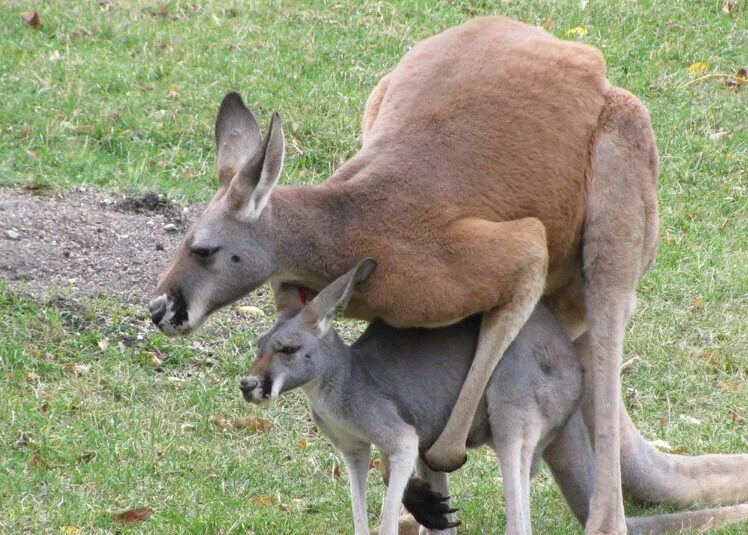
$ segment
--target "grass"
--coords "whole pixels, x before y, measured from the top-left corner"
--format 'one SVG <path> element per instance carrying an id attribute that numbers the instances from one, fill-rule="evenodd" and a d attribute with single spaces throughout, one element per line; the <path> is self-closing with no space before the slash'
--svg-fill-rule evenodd
<path id="1" fill-rule="evenodd" d="M 626 339 L 626 357 L 641 356 L 643 361 L 624 379 L 627 403 L 644 436 L 663 439 L 685 453 L 748 451 L 748 175 L 747 88 L 731 91 L 719 77 L 686 84 L 709 73 L 732 73 L 748 65 L 744 1 L 725 14 L 722 1 L 622 2 L 535 1 L 521 2 L 182 2 L 10 2 L 0 22 L 0 129 L 0 185 L 15 187 L 30 183 L 58 190 L 81 186 L 131 191 L 158 190 L 193 201 L 206 201 L 215 189 L 212 124 L 219 100 L 228 89 L 240 89 L 265 125 L 273 109 L 281 112 L 286 124 L 289 157 L 284 182 L 318 183 L 356 150 L 359 123 L 367 93 L 414 42 L 478 14 L 501 13 L 598 46 L 606 55 L 610 81 L 636 93 L 649 107 L 661 154 L 660 200 L 662 224 L 658 262 L 639 287 L 640 305 Z M 3 284 L 0 288 L 0 366 L 0 533 L 347 533 L 352 531 L 345 474 L 337 478 L 338 455 L 313 430 L 300 395 L 292 394 L 270 407 L 250 408 L 237 396 L 236 379 L 252 360 L 255 337 L 273 318 L 247 320 L 239 325 L 223 313 L 191 340 L 172 340 L 150 330 L 142 310 L 108 300 L 72 306 L 66 299 L 34 300 Z M 498 531 L 503 524 L 501 489 L 495 464 L 489 452 L 476 452 L 465 470 L 453 478 L 465 534 Z M 533 513 L 537 533 L 579 533 L 545 471 L 534 484 Z M 219 430 L 210 417 L 239 418 L 248 414 L 271 420 L 271 430 L 257 433 L 248 428 Z M 111 513 L 148 505 L 156 513 L 144 524 L 114 524 Z M 40 12 L 42 27 L 32 30 L 19 15 L 30 8 Z M 373 476 L 369 511 L 379 510 L 382 486 Z M 745 533 L 746 525 L 712 533 Z M 688 424 L 680 415 L 699 418 L 701 425 Z M 153 356 L 168 359 L 154 367 Z"/>

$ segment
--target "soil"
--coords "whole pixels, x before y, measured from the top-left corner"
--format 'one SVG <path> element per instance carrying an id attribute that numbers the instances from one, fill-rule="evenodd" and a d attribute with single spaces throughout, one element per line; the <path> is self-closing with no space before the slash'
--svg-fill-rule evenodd
<path id="1" fill-rule="evenodd" d="M 168 265 L 189 224 L 202 210 L 201 206 L 181 205 L 159 194 L 151 193 L 136 198 L 114 193 L 88 191 L 82 188 L 65 193 L 31 193 L 0 187 L 0 281 L 7 281 L 11 288 L 39 298 L 46 298 L 55 293 L 64 293 L 79 301 L 101 296 L 141 305 L 146 302 L 160 275 Z"/>

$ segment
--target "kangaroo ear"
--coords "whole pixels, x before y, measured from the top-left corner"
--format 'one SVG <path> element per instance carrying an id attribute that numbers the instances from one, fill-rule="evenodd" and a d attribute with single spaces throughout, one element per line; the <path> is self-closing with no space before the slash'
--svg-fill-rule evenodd
<path id="1" fill-rule="evenodd" d="M 248 158 L 255 154 L 262 145 L 262 137 L 257 123 L 252 113 L 244 104 L 240 95 L 235 92 L 230 92 L 224 98 L 220 106 L 215 125 L 215 133 L 217 149 L 217 159 L 219 182 L 221 186 L 227 186 Z"/>
<path id="2" fill-rule="evenodd" d="M 315 297 L 303 310 L 305 320 L 314 325 L 319 335 L 324 335 L 329 329 L 335 317 L 336 310 L 340 307 L 345 308 L 358 284 L 366 280 L 376 268 L 376 262 L 372 259 L 365 259 L 352 269 L 330 284 Z"/>
<path id="3" fill-rule="evenodd" d="M 229 190 L 230 197 L 242 219 L 256 220 L 266 205 L 272 190 L 280 176 L 284 159 L 284 136 L 280 116 L 275 112 L 272 117 L 270 128 L 264 143 L 243 165 L 231 182 Z"/>

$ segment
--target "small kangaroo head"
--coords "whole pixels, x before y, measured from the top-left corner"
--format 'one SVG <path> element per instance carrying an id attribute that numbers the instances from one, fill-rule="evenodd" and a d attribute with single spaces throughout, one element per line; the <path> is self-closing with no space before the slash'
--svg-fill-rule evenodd
<path id="1" fill-rule="evenodd" d="M 185 334 L 199 326 L 207 315 L 219 308 L 242 297 L 265 282 L 272 275 L 273 261 L 272 239 L 273 227 L 266 217 L 261 217 L 280 174 L 284 157 L 284 140 L 280 117 L 274 113 L 268 135 L 263 139 L 255 119 L 238 94 L 232 92 L 225 96 L 218 113 L 215 128 L 219 182 L 218 191 L 204 212 L 189 229 L 171 265 L 159 282 L 149 309 L 154 324 L 168 335 Z"/>
<path id="2" fill-rule="evenodd" d="M 345 307 L 358 284 L 367 279 L 376 267 L 376 261 L 366 258 L 354 268 L 333 282 L 301 309 L 291 310 L 286 309 L 275 325 L 259 338 L 258 356 L 246 375 L 240 379 L 240 388 L 246 400 L 255 403 L 274 398 L 281 393 L 306 384 L 323 374 L 338 362 L 347 349 L 331 327 L 337 309 Z"/>

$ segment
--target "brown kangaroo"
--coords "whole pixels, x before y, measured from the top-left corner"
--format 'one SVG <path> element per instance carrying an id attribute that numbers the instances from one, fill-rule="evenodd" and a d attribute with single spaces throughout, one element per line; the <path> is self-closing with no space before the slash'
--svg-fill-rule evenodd
<path id="1" fill-rule="evenodd" d="M 351 300 L 350 315 L 364 319 L 378 318 L 396 327 L 449 325 L 475 313 L 483 313 L 476 357 L 445 429 L 425 456 L 434 469 L 454 469 L 464 462 L 468 430 L 488 380 L 497 363 L 541 297 L 577 342 L 577 351 L 589 367 L 588 421 L 595 447 L 595 477 L 587 533 L 626 533 L 621 484 L 621 456 L 638 470 L 635 433 L 621 404 L 619 371 L 625 322 L 633 310 L 635 286 L 655 257 L 657 222 L 655 141 L 645 108 L 633 95 L 608 83 L 599 51 L 586 45 L 558 40 L 543 31 L 498 16 L 476 19 L 417 44 L 375 88 L 366 107 L 362 148 L 323 184 L 309 187 L 274 187 L 283 165 L 283 134 L 277 115 L 264 142 L 253 117 L 235 93 L 223 100 L 216 124 L 220 188 L 208 207 L 189 231 L 173 263 L 160 282 L 150 308 L 154 322 L 167 334 L 186 333 L 198 326 L 209 313 L 271 280 L 279 307 L 300 288 L 318 291 L 364 257 L 375 257 L 380 269 Z M 651 480 L 644 488 L 665 488 L 664 501 L 732 500 L 747 493 L 748 458 L 697 461 L 706 474 L 682 466 L 635 476 Z"/>

